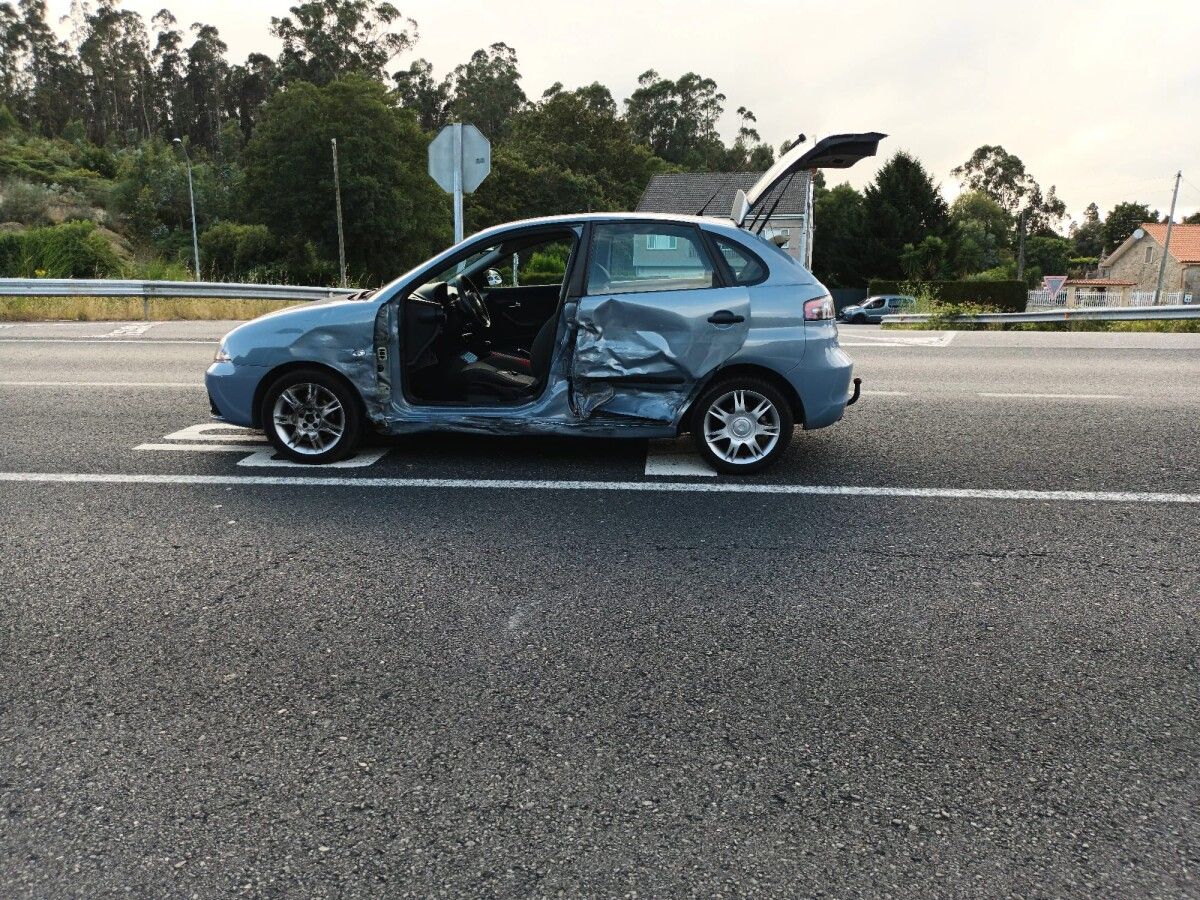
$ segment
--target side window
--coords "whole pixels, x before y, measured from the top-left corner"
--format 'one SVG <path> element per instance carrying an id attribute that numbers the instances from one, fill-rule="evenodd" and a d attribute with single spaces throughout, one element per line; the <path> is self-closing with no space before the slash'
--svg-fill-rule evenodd
<path id="1" fill-rule="evenodd" d="M 712 235 L 717 246 L 733 274 L 735 283 L 739 285 L 751 285 L 766 279 L 767 271 L 765 264 L 748 250 L 727 239 Z"/>
<path id="2" fill-rule="evenodd" d="M 643 224 L 599 224 L 594 227 L 587 277 L 587 292 L 592 295 L 604 293 L 616 294 L 655 291 L 691 290 L 717 286 L 714 267 L 694 228 L 667 224 L 647 223 Z"/>
<path id="3" fill-rule="evenodd" d="M 869 309 L 879 309 L 883 307 L 885 301 L 881 298 L 877 298 L 866 304 L 864 308 Z"/>

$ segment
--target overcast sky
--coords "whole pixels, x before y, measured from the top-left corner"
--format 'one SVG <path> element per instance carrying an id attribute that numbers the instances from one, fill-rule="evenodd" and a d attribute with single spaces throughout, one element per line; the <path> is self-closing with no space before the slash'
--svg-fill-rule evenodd
<path id="1" fill-rule="evenodd" d="M 418 21 L 420 39 L 412 54 L 397 61 L 401 69 L 416 55 L 430 59 L 439 77 L 481 47 L 500 40 L 517 49 L 525 92 L 533 99 L 556 80 L 571 87 L 600 80 L 621 100 L 634 89 L 638 75 L 650 67 L 670 78 L 691 70 L 714 79 L 728 98 L 727 138 L 737 130 L 733 110 L 743 104 L 755 112 L 763 138 L 774 145 L 802 131 L 810 136 L 874 129 L 889 134 L 879 157 L 901 148 L 917 154 L 950 196 L 958 189 L 949 172 L 981 144 L 997 143 L 1021 157 L 1044 187 L 1054 184 L 1074 215 L 1094 200 L 1105 211 L 1121 200 L 1139 200 L 1166 212 L 1175 170 L 1184 170 L 1179 208 L 1186 214 L 1200 209 L 1200 4 L 1195 0 L 1006 0 L 994 3 L 861 0 L 629 0 L 485 2 L 481 0 L 393 0 L 403 14 Z M 124 5 L 149 17 L 165 4 L 184 25 L 198 20 L 217 25 L 237 62 L 253 51 L 277 52 L 268 21 L 287 12 L 289 0 L 125 0 Z M 871 160 L 844 174 L 857 187 L 871 179 L 879 160 Z M 71 0 L 51 0 L 51 11 L 66 13 Z"/>

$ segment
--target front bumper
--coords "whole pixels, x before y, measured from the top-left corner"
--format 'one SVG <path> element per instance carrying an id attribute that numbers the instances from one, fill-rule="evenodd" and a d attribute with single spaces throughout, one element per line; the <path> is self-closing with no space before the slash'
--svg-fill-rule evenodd
<path id="1" fill-rule="evenodd" d="M 247 427 L 254 425 L 254 396 L 267 371 L 265 367 L 237 365 L 231 362 L 214 362 L 206 372 L 205 382 L 213 415 L 231 424 Z"/>

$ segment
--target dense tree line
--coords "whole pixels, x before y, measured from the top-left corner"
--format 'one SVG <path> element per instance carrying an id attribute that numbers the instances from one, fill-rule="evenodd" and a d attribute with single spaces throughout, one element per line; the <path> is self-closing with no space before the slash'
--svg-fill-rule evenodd
<path id="1" fill-rule="evenodd" d="M 749 109 L 738 106 L 739 132 L 728 145 L 717 130 L 729 102 L 713 80 L 691 71 L 674 78 L 647 70 L 630 97 L 619 103 L 601 83 L 572 88 L 557 84 L 532 99 L 524 91 L 516 49 L 500 42 L 478 50 L 440 76 L 426 59 L 402 60 L 418 43 L 418 25 L 381 0 L 309 0 L 268 23 L 282 48 L 275 58 L 257 52 L 236 63 L 215 27 L 198 21 L 184 26 L 165 8 L 146 21 L 114 0 L 78 0 L 61 30 L 48 23 L 45 0 L 17 0 L 0 6 L 0 219 L 33 227 L 89 218 L 120 233 L 134 262 L 148 254 L 184 265 L 191 248 L 186 166 L 193 162 L 205 268 L 214 276 L 327 281 L 335 276 L 336 243 L 330 140 L 339 139 L 349 264 L 356 280 L 375 283 L 414 264 L 450 240 L 449 202 L 425 174 L 425 149 L 434 132 L 450 121 L 472 121 L 493 141 L 493 173 L 466 205 L 470 231 L 510 219 L 561 212 L 632 208 L 656 171 L 761 171 L 775 160 Z M 1111 249 L 1152 211 L 1124 203 L 1103 219 L 1094 205 L 1069 239 L 1056 234 L 1064 209 L 1052 187 L 1044 192 L 1017 157 L 996 146 L 983 146 L 955 172 L 965 190 L 950 207 L 921 163 L 903 151 L 892 156 L 862 193 L 846 185 L 817 189 L 814 269 L 833 285 L 862 285 L 869 277 L 1025 276 L 1030 278 Z"/>

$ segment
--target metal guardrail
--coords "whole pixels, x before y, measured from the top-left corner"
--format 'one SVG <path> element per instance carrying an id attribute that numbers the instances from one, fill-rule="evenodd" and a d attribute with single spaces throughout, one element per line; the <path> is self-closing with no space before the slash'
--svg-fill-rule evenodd
<path id="1" fill-rule="evenodd" d="M 949 321 L 970 324 L 1038 323 L 1077 320 L 1147 320 L 1200 319 L 1200 305 L 1184 305 L 1093 308 L 1073 308 L 1038 310 L 1014 313 L 986 313 L 953 317 Z M 929 322 L 930 314 L 902 313 L 882 317 L 883 324 L 917 324 Z"/>
<path id="2" fill-rule="evenodd" d="M 27 279 L 11 279 L 0 279 L 0 296 L 70 297 L 139 297 L 145 299 L 175 298 L 310 301 L 331 299 L 353 293 L 359 289 L 348 289 L 283 285 L 131 280 Z"/>

